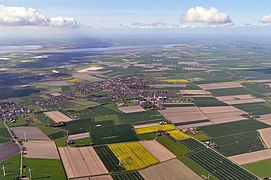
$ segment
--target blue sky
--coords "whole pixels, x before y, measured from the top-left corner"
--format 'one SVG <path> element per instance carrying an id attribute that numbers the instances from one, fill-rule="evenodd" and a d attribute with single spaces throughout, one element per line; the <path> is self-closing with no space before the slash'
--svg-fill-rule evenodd
<path id="1" fill-rule="evenodd" d="M 219 13 L 223 13 L 228 16 L 232 23 L 231 27 L 225 28 L 225 31 L 232 29 L 234 25 L 238 30 L 238 26 L 248 25 L 255 26 L 260 29 L 269 29 L 271 28 L 261 27 L 263 23 L 258 21 L 263 17 L 271 14 L 271 0 L 262 0 L 258 1 L 252 0 L 183 0 L 39 0 L 1 0 L 0 4 L 6 7 L 13 6 L 18 7 L 33 8 L 48 18 L 59 17 L 72 17 L 86 29 L 90 30 L 99 28 L 110 29 L 118 29 L 121 24 L 126 28 L 130 28 L 135 23 L 140 23 L 140 26 L 136 26 L 136 28 L 147 25 L 156 22 L 167 23 L 168 25 L 175 24 L 182 26 L 182 23 L 190 25 L 193 24 L 193 29 L 201 28 L 202 26 L 207 27 L 213 25 L 212 21 L 204 22 L 193 18 L 190 22 L 180 23 L 180 19 L 186 16 L 187 11 L 190 9 L 198 6 L 207 9 L 213 7 L 217 9 Z M 221 27 L 216 27 L 211 31 L 215 31 L 216 28 L 221 29 Z M 264 24 L 269 26 L 269 21 Z M 20 29 L 17 25 L 15 29 Z M 248 26 L 246 31 L 250 31 Z M 239 30 L 243 31 L 244 27 Z"/>

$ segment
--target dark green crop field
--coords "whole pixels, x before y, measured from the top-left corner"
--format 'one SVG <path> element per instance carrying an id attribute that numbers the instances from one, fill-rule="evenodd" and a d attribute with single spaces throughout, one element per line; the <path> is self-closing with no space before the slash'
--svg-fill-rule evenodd
<path id="1" fill-rule="evenodd" d="M 144 178 L 136 171 L 130 171 L 132 172 L 127 172 L 123 173 L 113 174 L 111 175 L 114 180 L 144 180 Z"/>
<path id="2" fill-rule="evenodd" d="M 94 126 L 90 127 L 90 135 L 92 142 L 96 145 L 107 144 L 123 142 L 135 141 L 139 140 L 133 128 L 130 124 L 124 124 L 120 125 L 112 125 L 98 126 Z"/>

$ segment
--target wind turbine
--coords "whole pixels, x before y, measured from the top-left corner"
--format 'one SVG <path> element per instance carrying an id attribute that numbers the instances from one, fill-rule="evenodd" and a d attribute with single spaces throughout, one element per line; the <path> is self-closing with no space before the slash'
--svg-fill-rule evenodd
<path id="1" fill-rule="evenodd" d="M 4 165 L 3 166 L 2 168 L 3 172 L 3 177 L 7 176 L 6 175 L 6 173 Z"/>
<path id="2" fill-rule="evenodd" d="M 34 170 L 29 168 L 28 167 L 29 171 L 30 180 L 32 179 L 32 170 Z"/>

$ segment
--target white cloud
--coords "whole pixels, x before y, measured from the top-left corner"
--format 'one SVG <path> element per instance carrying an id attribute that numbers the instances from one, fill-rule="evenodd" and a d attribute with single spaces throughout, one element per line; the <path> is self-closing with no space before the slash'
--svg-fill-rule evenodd
<path id="1" fill-rule="evenodd" d="M 198 23 L 213 24 L 217 24 L 215 25 L 222 24 L 230 24 L 232 21 L 229 16 L 225 13 L 219 12 L 217 8 L 212 7 L 208 9 L 209 8 L 199 7 L 194 7 L 196 8 L 192 8 L 188 9 L 186 14 L 184 18 L 185 21 L 193 23 Z"/>
<path id="2" fill-rule="evenodd" d="M 32 8 L 18 7 L 9 7 L 1 5 L 0 6 L 0 25 L 7 26 L 44 26 L 57 27 L 78 28 L 79 26 L 78 22 L 73 18 L 71 17 L 59 17 L 51 18 L 47 17 L 38 11 Z"/>
<path id="3" fill-rule="evenodd" d="M 271 15 L 265 15 L 267 16 L 263 16 L 260 20 L 260 22 L 265 23 L 271 23 Z"/>

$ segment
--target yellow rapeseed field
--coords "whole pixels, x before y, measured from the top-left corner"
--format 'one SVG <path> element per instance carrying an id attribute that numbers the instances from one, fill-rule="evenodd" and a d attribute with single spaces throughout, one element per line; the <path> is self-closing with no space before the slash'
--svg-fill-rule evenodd
<path id="1" fill-rule="evenodd" d="M 170 83 L 188 83 L 189 81 L 190 80 L 182 79 L 168 79 L 164 80 L 161 80 L 161 82 Z"/>
<path id="2" fill-rule="evenodd" d="M 73 78 L 75 77 L 71 78 L 62 78 L 65 80 L 69 82 L 73 82 L 74 83 L 78 82 L 82 82 L 82 80 L 78 78 Z"/>
<path id="3" fill-rule="evenodd" d="M 171 130 L 173 131 L 169 131 L 167 132 L 171 135 L 170 136 L 177 140 L 183 140 L 191 138 L 187 135 L 183 133 L 178 130 Z"/>
<path id="4" fill-rule="evenodd" d="M 159 162 L 149 151 L 139 143 L 137 142 L 130 142 L 126 143 L 112 144 L 108 145 L 114 154 L 119 160 L 126 170 L 135 170 L 147 167 L 151 165 L 155 164 Z"/>
<path id="5" fill-rule="evenodd" d="M 239 81 L 225 82 L 218 82 L 218 84 L 225 84 L 238 83 L 251 83 L 254 81 L 250 80 L 241 80 L 243 81 Z"/>
<path id="6" fill-rule="evenodd" d="M 160 130 L 167 131 L 175 129 L 173 125 L 172 124 L 168 124 L 166 125 L 150 126 L 151 127 L 138 128 L 135 130 L 137 134 L 143 134 L 147 133 L 156 132 Z"/>

